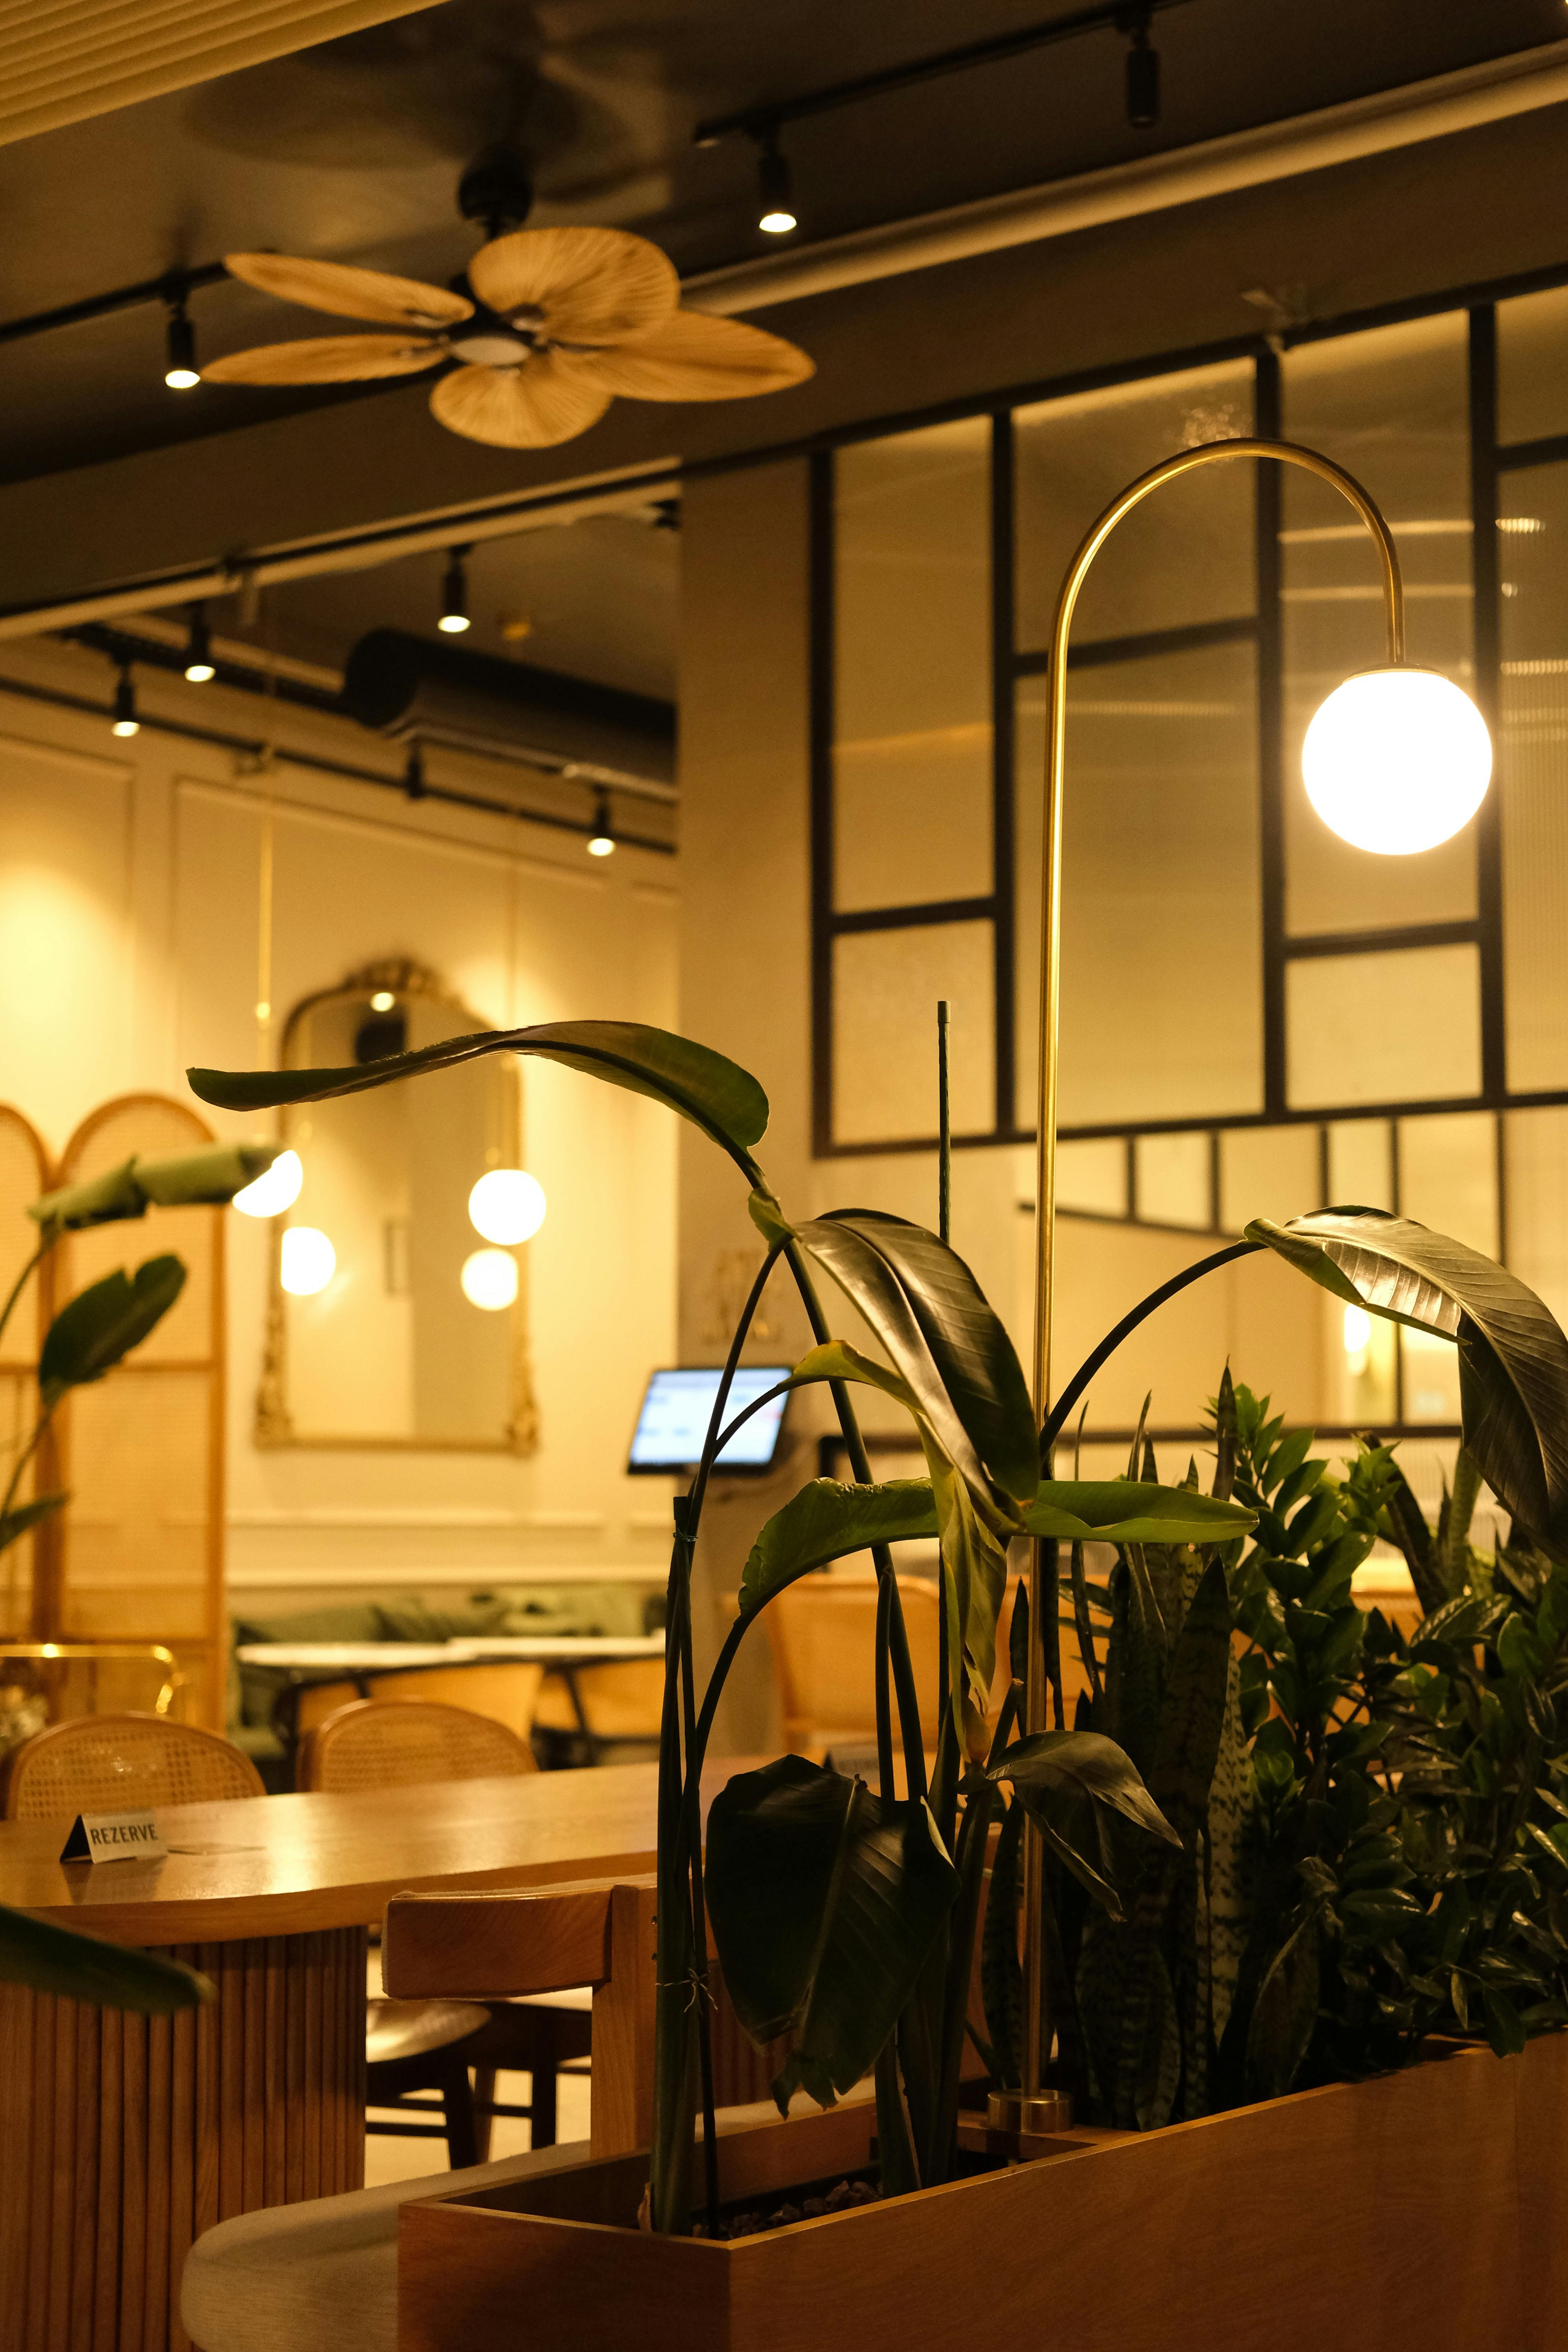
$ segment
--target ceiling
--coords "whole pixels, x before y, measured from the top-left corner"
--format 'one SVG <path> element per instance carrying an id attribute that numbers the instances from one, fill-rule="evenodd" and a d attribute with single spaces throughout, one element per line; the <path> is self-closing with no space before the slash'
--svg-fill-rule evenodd
<path id="1" fill-rule="evenodd" d="M 755 153 L 743 137 L 699 152 L 690 134 L 700 117 L 772 101 L 1069 13 L 1059 0 L 905 0 L 898 9 L 846 9 L 840 0 L 776 0 L 765 9 L 706 0 L 447 0 L 373 30 L 0 149 L 0 322 L 255 246 L 367 263 L 443 280 L 464 268 L 479 239 L 454 205 L 459 169 L 487 142 L 514 137 L 535 167 L 535 221 L 623 225 L 657 239 L 688 276 L 753 255 L 770 244 L 754 227 Z M 1107 29 L 819 115 L 787 130 L 803 243 L 1059 177 L 1373 91 L 1564 37 L 1563 0 L 1166 0 L 1153 20 L 1164 99 L 1157 129 L 1134 131 L 1124 117 L 1121 37 Z M 162 310 L 153 304 L 0 347 L 0 483 L 215 432 L 357 392 L 279 394 L 211 385 L 175 394 L 162 384 Z M 204 353 L 310 331 L 304 316 L 231 282 L 195 295 L 192 310 Z"/>

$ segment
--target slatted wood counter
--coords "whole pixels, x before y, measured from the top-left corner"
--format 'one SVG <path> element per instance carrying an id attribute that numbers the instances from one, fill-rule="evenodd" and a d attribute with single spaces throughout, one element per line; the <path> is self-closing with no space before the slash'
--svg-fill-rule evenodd
<path id="1" fill-rule="evenodd" d="M 121 1943 L 173 1950 L 214 1978 L 217 2005 L 169 2021 L 130 2019 L 0 1985 L 0 2346 L 4 2352 L 187 2352 L 178 2316 L 179 2275 L 193 2236 L 228 2214 L 358 2186 L 363 2174 L 365 1933 L 396 1891 L 517 1887 L 645 1873 L 654 1866 L 657 1768 L 639 1765 L 346 1796 L 299 1795 L 169 1809 L 159 1815 L 167 1860 L 64 1868 L 57 1859 L 68 1824 L 0 1823 L 0 1901 Z M 721 1761 L 706 1776 L 706 1798 L 738 1767 Z"/>

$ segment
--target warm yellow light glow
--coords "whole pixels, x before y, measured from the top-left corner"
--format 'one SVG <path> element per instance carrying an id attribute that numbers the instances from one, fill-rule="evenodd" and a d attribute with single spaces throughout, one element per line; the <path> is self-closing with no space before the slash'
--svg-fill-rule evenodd
<path id="1" fill-rule="evenodd" d="M 521 1170 L 499 1168 L 489 1171 L 477 1181 L 468 1197 L 468 1213 L 474 1227 L 487 1243 L 512 1246 L 529 1241 L 539 1230 L 545 1218 L 547 1205 L 545 1192 L 536 1179 Z"/>
<path id="2" fill-rule="evenodd" d="M 371 1010 L 382 1013 L 392 1011 L 395 1007 L 396 999 L 394 992 L 387 990 L 378 990 L 371 995 L 369 1002 Z"/>
<path id="3" fill-rule="evenodd" d="M 232 1205 L 243 1213 L 257 1218 L 270 1218 L 291 1207 L 299 1196 L 302 1182 L 302 1167 L 298 1153 L 289 1149 L 279 1155 L 269 1169 L 234 1196 Z"/>
<path id="4" fill-rule="evenodd" d="M 318 1229 L 304 1226 L 286 1228 L 281 1238 L 280 1280 L 284 1290 L 294 1296 L 306 1297 L 320 1293 L 331 1280 L 336 1270 L 336 1253 L 328 1236 Z"/>
<path id="5" fill-rule="evenodd" d="M 798 226 L 797 218 L 792 212 L 783 208 L 774 208 L 765 213 L 760 217 L 758 225 L 760 229 L 768 234 L 782 235 L 793 232 Z"/>
<path id="6" fill-rule="evenodd" d="M 605 834 L 597 834 L 589 838 L 586 845 L 589 855 L 596 858 L 606 857 L 614 853 L 616 845 L 615 840 Z"/>
<path id="7" fill-rule="evenodd" d="M 460 613 L 452 612 L 444 614 L 438 618 L 437 626 L 444 634 L 462 634 L 468 630 L 470 624 L 468 616 Z"/>
<path id="8" fill-rule="evenodd" d="M 1302 751 L 1303 779 L 1312 805 L 1330 828 L 1352 845 L 1381 856 L 1407 855 L 1434 847 L 1457 833 L 1475 813 L 1487 791 L 1492 762 L 1491 742 L 1481 715 L 1463 690 L 1433 670 L 1403 665 L 1364 672 L 1345 680 L 1321 706 L 1308 729 Z"/>
<path id="9" fill-rule="evenodd" d="M 465 1260 L 460 1272 L 461 1288 L 470 1303 L 486 1311 L 499 1311 L 510 1306 L 516 1299 L 519 1285 L 517 1262 L 505 1249 L 487 1248 L 473 1253 Z"/>
<path id="10" fill-rule="evenodd" d="M 1343 1313 L 1343 1348 L 1348 1358 L 1363 1355 L 1369 1347 L 1372 1336 L 1372 1319 L 1365 1308 L 1347 1304 Z"/>
<path id="11" fill-rule="evenodd" d="M 115 738 L 127 739 L 136 736 L 140 730 L 140 722 L 132 717 L 116 719 L 111 725 L 111 733 Z"/>
<path id="12" fill-rule="evenodd" d="M 173 365 L 166 369 L 164 379 L 166 386 L 173 389 L 183 390 L 195 387 L 201 381 L 199 373 L 195 368 L 184 365 Z"/>

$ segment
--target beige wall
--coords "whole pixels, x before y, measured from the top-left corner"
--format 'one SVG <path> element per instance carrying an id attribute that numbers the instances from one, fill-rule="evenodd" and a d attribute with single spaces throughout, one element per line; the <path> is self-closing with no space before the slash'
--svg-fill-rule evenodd
<path id="1" fill-rule="evenodd" d="M 674 1346 L 674 1123 L 654 1106 L 549 1065 L 523 1065 L 527 1162 L 546 1187 L 550 1213 L 528 1252 L 532 1349 L 542 1436 L 536 1455 L 257 1451 L 249 1433 L 261 1349 L 268 1229 L 253 1219 L 230 1219 L 229 1577 L 233 1595 L 257 1610 L 377 1586 L 437 1591 L 557 1571 L 663 1570 L 668 1508 L 661 1482 L 626 1479 L 622 1465 L 644 1377 Z M 255 1064 L 259 846 L 266 781 L 237 774 L 230 754 L 153 733 L 114 743 L 104 722 L 0 693 L 0 983 L 8 1015 L 0 1036 L 0 1097 L 22 1108 L 58 1152 L 81 1116 L 108 1096 L 142 1087 L 186 1098 L 184 1066 Z M 591 863 L 580 839 L 331 781 L 280 762 L 273 773 L 276 859 L 272 995 L 279 1012 L 373 957 L 407 954 L 438 970 L 483 1019 L 501 1025 L 583 1015 L 673 1021 L 676 898 L 674 861 L 629 850 Z M 141 701 L 216 727 L 255 732 L 255 701 L 142 678 Z M 100 697 L 104 666 L 60 647 L 9 647 L 4 669 Z M 279 740 L 363 762 L 364 737 L 336 722 L 285 712 Z M 221 1133 L 268 1132 L 269 1122 L 208 1114 Z M 132 1264 L 156 1246 L 151 1231 L 127 1238 Z M 494 790 L 494 771 L 468 782 Z"/>

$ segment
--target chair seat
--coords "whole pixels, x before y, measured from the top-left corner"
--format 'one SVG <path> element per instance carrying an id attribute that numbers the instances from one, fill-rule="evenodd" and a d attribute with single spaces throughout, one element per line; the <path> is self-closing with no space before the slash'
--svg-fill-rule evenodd
<path id="1" fill-rule="evenodd" d="M 461 2042 L 489 2022 L 489 2011 L 476 2004 L 445 2000 L 401 2000 L 373 1999 L 366 2003 L 366 2060 L 370 2065 L 381 2065 L 419 2057 Z"/>

